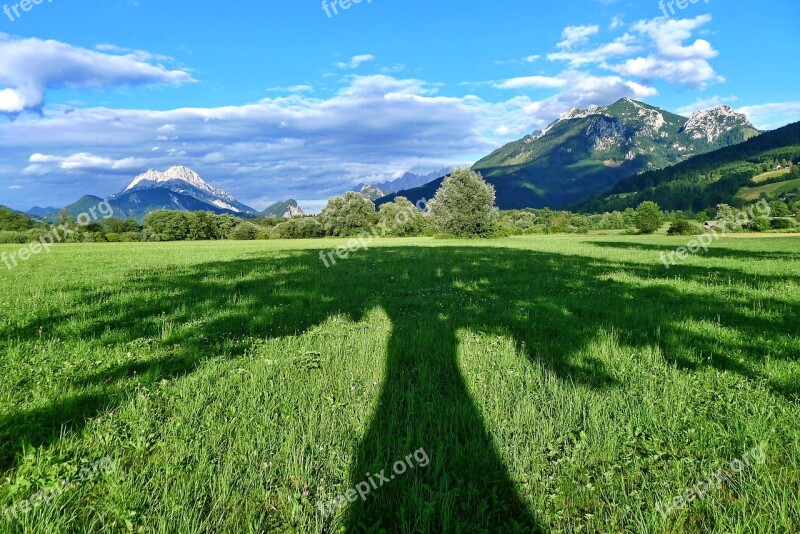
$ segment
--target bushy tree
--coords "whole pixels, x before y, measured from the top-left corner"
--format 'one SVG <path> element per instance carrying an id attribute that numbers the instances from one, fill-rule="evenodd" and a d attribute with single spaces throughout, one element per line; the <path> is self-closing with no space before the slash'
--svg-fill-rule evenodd
<path id="1" fill-rule="evenodd" d="M 182 212 L 167 210 L 156 210 L 146 215 L 144 219 L 145 227 L 149 229 L 158 236 L 160 241 L 178 241 L 186 239 L 188 232 L 188 226 L 186 218 Z"/>
<path id="2" fill-rule="evenodd" d="M 373 219 L 375 214 L 375 206 L 373 202 L 356 192 L 348 192 L 342 197 L 335 197 L 330 199 L 320 215 L 321 222 L 328 235 L 341 236 L 348 236 L 366 230 Z"/>
<path id="3" fill-rule="evenodd" d="M 234 240 L 255 240 L 261 229 L 259 226 L 249 221 L 242 221 L 232 230 L 229 236 L 229 239 Z"/>
<path id="4" fill-rule="evenodd" d="M 770 229 L 770 222 L 768 218 L 764 217 L 758 217 L 745 225 L 745 229 L 752 232 L 764 232 Z"/>
<path id="5" fill-rule="evenodd" d="M 184 214 L 187 221 L 187 239 L 195 241 L 220 239 L 228 235 L 220 233 L 218 222 L 218 216 L 210 212 L 192 212 Z"/>
<path id="6" fill-rule="evenodd" d="M 796 219 L 800 220 L 800 201 L 795 201 L 797 202 L 792 203 L 791 208 L 792 213 L 795 217 Z"/>
<path id="7" fill-rule="evenodd" d="M 788 206 L 785 202 L 779 201 L 774 201 L 769 204 L 771 212 L 771 217 L 789 217 L 791 214 L 790 210 Z"/>
<path id="8" fill-rule="evenodd" d="M 664 222 L 665 218 L 658 204 L 651 201 L 645 201 L 639 205 L 636 211 L 635 221 L 635 225 L 638 230 L 645 234 L 651 234 L 655 232 L 661 227 Z"/>
<path id="9" fill-rule="evenodd" d="M 398 195 L 393 202 L 389 202 L 381 206 L 379 212 L 379 219 L 384 227 L 388 229 L 388 234 L 396 237 L 418 236 L 422 234 L 424 228 L 425 220 L 423 215 L 411 201 L 404 197 Z"/>
<path id="10" fill-rule="evenodd" d="M 495 206 L 495 190 L 493 186 L 484 181 L 480 174 L 467 168 L 462 168 L 445 178 L 442 185 L 429 205 L 430 217 L 435 227 L 440 231 L 460 237 L 479 236 L 490 236 L 499 212 Z"/>

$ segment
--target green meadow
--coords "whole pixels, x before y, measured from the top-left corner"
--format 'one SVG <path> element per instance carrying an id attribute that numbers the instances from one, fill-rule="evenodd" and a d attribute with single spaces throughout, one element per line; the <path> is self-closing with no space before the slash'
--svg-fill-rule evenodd
<path id="1" fill-rule="evenodd" d="M 658 255 L 686 244 L 688 238 L 612 236 L 543 236 L 483 241 L 386 238 L 326 269 L 318 254 L 342 244 L 340 240 L 59 245 L 0 275 L 0 502 L 0 532 L 155 532 L 159 533 L 296 532 L 638 532 L 787 533 L 800 529 L 800 238 L 725 239 L 667 270 Z M 745 466 L 678 510 L 661 508 L 761 444 L 765 461 Z M 361 497 L 333 500 L 421 450 L 427 458 Z M 115 469 L 83 476 L 87 468 L 108 457 Z M 60 484 L 63 489 L 45 502 L 30 498 Z M 319 505 L 336 502 L 325 515 Z"/>

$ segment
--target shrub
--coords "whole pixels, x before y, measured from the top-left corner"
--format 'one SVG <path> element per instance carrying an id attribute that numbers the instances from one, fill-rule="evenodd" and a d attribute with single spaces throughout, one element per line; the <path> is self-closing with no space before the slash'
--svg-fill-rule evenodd
<path id="1" fill-rule="evenodd" d="M 793 229 L 796 227 L 796 223 L 792 219 L 786 218 L 775 218 L 770 221 L 770 228 L 780 230 L 787 229 Z"/>
<path id="2" fill-rule="evenodd" d="M 410 201 L 406 197 L 398 196 L 393 202 L 389 202 L 381 206 L 379 211 L 378 218 L 381 225 L 387 229 L 387 235 L 397 237 L 402 237 L 419 236 L 423 234 L 425 224 L 425 220 L 421 211 Z"/>
<path id="3" fill-rule="evenodd" d="M 229 235 L 229 239 L 234 240 L 255 240 L 262 228 L 253 223 L 248 221 L 243 221 L 238 224 L 231 232 Z"/>
<path id="4" fill-rule="evenodd" d="M 120 234 L 120 242 L 136 242 L 141 240 L 141 234 L 138 232 L 131 231 Z"/>
<path id="5" fill-rule="evenodd" d="M 680 219 L 673 222 L 668 230 L 667 234 L 672 236 L 695 235 L 695 227 L 687 220 Z"/>
<path id="6" fill-rule="evenodd" d="M 758 217 L 746 224 L 745 229 L 752 232 L 763 232 L 767 231 L 770 227 L 770 221 L 765 217 Z"/>

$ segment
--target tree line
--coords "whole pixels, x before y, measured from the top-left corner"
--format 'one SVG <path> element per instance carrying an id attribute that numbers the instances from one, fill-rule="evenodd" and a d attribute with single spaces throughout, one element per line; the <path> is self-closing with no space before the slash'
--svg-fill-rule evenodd
<path id="1" fill-rule="evenodd" d="M 430 201 L 415 205 L 402 196 L 377 208 L 372 201 L 355 192 L 332 198 L 319 215 L 287 219 L 268 218 L 244 220 L 228 214 L 220 215 L 208 212 L 154 211 L 145 216 L 142 225 L 134 219 L 123 220 L 113 217 L 81 226 L 63 210 L 58 221 L 74 230 L 66 242 L 104 242 L 305 239 L 329 237 L 351 237 L 380 228 L 381 236 L 392 237 L 436 236 L 443 237 L 505 237 L 536 234 L 569 233 L 587 233 L 591 231 L 624 231 L 630 233 L 653 233 L 671 222 L 671 233 L 689 233 L 698 231 L 702 223 L 727 214 L 731 207 L 720 202 L 715 209 L 695 213 L 690 210 L 665 211 L 654 201 L 641 202 L 638 207 L 593 214 L 545 209 L 498 210 L 495 205 L 495 190 L 474 170 L 460 169 L 448 177 Z M 48 227 L 32 223 L 30 218 L 9 210 L 0 209 L 0 242 L 23 244 L 35 239 Z M 762 217 L 745 228 L 750 231 L 796 229 L 800 206 L 799 200 L 793 203 L 774 201 L 770 203 L 771 218 Z"/>

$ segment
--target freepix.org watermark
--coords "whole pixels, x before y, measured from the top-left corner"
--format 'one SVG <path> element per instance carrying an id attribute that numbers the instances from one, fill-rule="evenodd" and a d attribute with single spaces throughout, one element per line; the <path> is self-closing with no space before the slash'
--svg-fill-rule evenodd
<path id="1" fill-rule="evenodd" d="M 67 491 L 85 484 L 102 475 L 108 475 L 116 471 L 116 466 L 111 458 L 107 456 L 81 469 L 75 477 L 63 479 L 53 486 L 42 489 L 27 499 L 8 507 L 3 505 L 0 509 L 0 516 L 7 520 L 20 518 L 41 506 L 49 506 L 54 500 Z"/>
<path id="2" fill-rule="evenodd" d="M 322 8 L 329 18 L 339 14 L 338 9 L 347 10 L 354 4 L 359 4 L 364 0 L 322 0 Z M 371 3 L 373 0 L 366 0 L 367 3 Z"/>
<path id="3" fill-rule="evenodd" d="M 751 206 L 745 211 L 738 212 L 732 219 L 720 221 L 718 228 L 712 228 L 704 234 L 692 240 L 685 246 L 680 247 L 673 252 L 665 253 L 660 253 L 660 259 L 667 269 L 674 265 L 677 265 L 677 260 L 684 261 L 688 259 L 690 254 L 698 253 L 701 250 L 708 252 L 710 244 L 733 231 L 742 229 L 747 224 L 751 222 L 757 218 L 755 211 L 757 209 L 759 214 L 765 217 L 769 217 L 771 213 L 771 209 L 767 201 L 763 199 L 754 205 L 756 206 Z"/>
<path id="4" fill-rule="evenodd" d="M 744 455 L 742 459 L 733 460 L 727 468 L 722 468 L 711 474 L 704 480 L 689 488 L 682 494 L 668 500 L 657 503 L 656 509 L 665 517 L 676 510 L 682 510 L 692 502 L 696 500 L 703 500 L 710 491 L 721 488 L 734 477 L 753 465 L 761 465 L 765 463 L 766 457 L 765 452 L 766 444 L 762 443 Z"/>
<path id="5" fill-rule="evenodd" d="M 410 207 L 409 210 L 403 210 L 397 213 L 393 221 L 388 220 L 384 216 L 377 225 L 371 225 L 369 231 L 364 232 L 355 238 L 349 240 L 347 244 L 328 251 L 320 251 L 320 258 L 327 269 L 337 264 L 335 256 L 342 260 L 347 259 L 351 253 L 354 253 L 360 250 L 368 250 L 370 245 L 374 239 L 386 237 L 388 232 L 397 228 L 407 223 L 413 215 L 413 210 L 418 210 L 423 212 L 427 211 L 428 203 L 427 199 L 423 198 L 416 203 L 416 207 Z"/>
<path id="6" fill-rule="evenodd" d="M 660 0 L 659 6 L 665 17 L 669 18 L 672 15 L 676 15 L 675 6 L 682 10 L 686 9 L 690 4 L 695 4 L 700 2 L 702 0 L 671 0 L 667 1 L 663 0 Z M 710 0 L 703 0 L 706 4 Z M 669 7 L 670 13 L 666 12 Z"/>
<path id="7" fill-rule="evenodd" d="M 44 251 L 49 253 L 53 244 L 60 242 L 68 236 L 74 234 L 76 231 L 70 228 L 68 223 L 64 223 L 58 226 L 53 226 L 49 232 L 42 235 L 39 239 L 11 254 L 3 253 L 0 255 L 0 259 L 9 271 L 18 266 L 20 262 L 28 261 L 31 257 Z M 78 225 L 84 227 L 89 225 L 98 220 L 101 215 L 105 220 L 113 216 L 113 209 L 109 203 L 104 200 L 95 207 L 90 208 L 87 212 L 79 214 L 76 219 Z"/>
<path id="8" fill-rule="evenodd" d="M 20 2 L 9 5 L 8 4 L 4 4 L 2 9 L 11 22 L 14 22 L 20 18 L 23 14 L 31 11 L 34 5 L 38 5 L 44 3 L 45 0 L 21 0 Z M 47 0 L 47 3 L 52 3 L 53 0 Z"/>
<path id="9" fill-rule="evenodd" d="M 393 474 L 387 475 L 385 469 L 374 475 L 369 473 L 366 474 L 366 480 L 360 482 L 343 494 L 327 502 L 320 502 L 318 506 L 323 518 L 327 517 L 336 509 L 342 509 L 348 502 L 352 503 L 360 499 L 365 502 L 370 493 L 382 486 L 389 483 L 405 473 L 410 469 L 417 467 L 426 467 L 430 462 L 429 456 L 423 447 L 413 453 L 406 456 L 404 460 L 397 461 L 392 467 Z"/>

